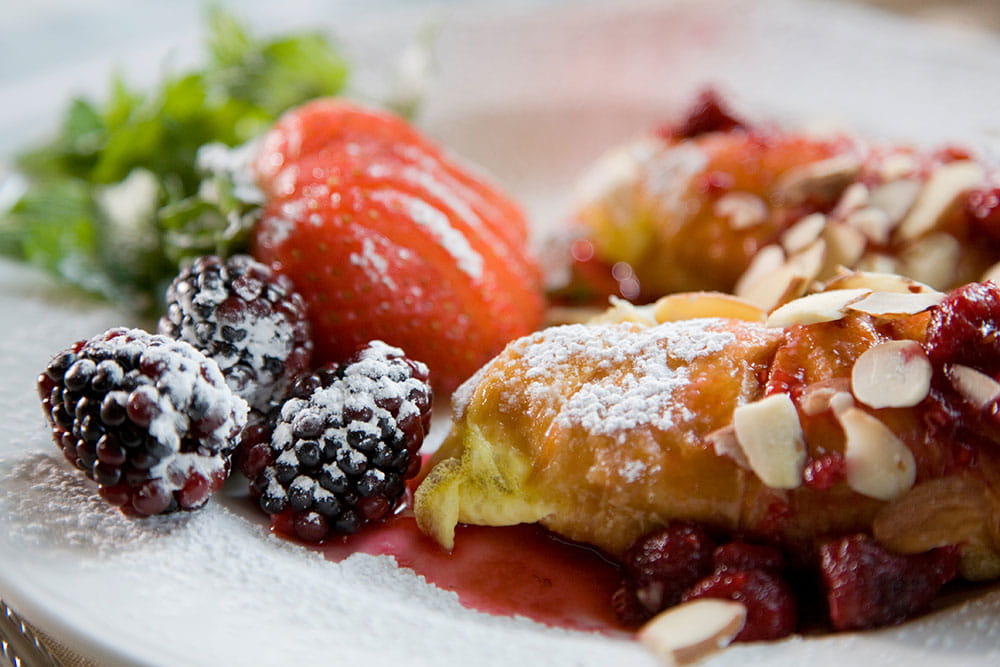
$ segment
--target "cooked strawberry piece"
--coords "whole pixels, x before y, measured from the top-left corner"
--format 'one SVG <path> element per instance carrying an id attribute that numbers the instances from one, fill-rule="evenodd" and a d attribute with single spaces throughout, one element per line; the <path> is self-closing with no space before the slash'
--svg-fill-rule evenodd
<path id="1" fill-rule="evenodd" d="M 366 340 L 378 338 L 400 347 L 429 365 L 435 387 L 447 393 L 515 338 L 540 326 L 543 309 L 539 269 L 526 254 L 527 225 L 515 204 L 456 164 L 400 119 L 338 101 L 320 100 L 287 114 L 266 138 L 256 166 L 269 200 L 255 234 L 254 254 L 290 277 L 309 305 L 319 362 L 340 361 Z"/>
<path id="2" fill-rule="evenodd" d="M 830 620 L 836 630 L 864 629 L 899 623 L 925 610 L 943 585 L 957 576 L 958 550 L 954 547 L 942 547 L 922 554 L 904 555 L 891 553 L 869 536 L 857 535 L 827 542 L 821 548 L 821 573 L 827 589 Z"/>

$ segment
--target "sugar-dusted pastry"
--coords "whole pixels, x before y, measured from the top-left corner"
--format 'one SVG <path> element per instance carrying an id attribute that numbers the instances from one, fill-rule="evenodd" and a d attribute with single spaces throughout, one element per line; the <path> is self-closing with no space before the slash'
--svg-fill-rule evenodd
<path id="1" fill-rule="evenodd" d="M 844 273 L 825 291 L 795 300 L 768 314 L 722 294 L 676 295 L 641 309 L 621 303 L 602 323 L 553 327 L 515 341 L 459 389 L 454 398 L 454 426 L 416 495 L 415 509 L 420 528 L 451 549 L 456 523 L 497 525 L 537 521 L 558 534 L 621 557 L 640 536 L 676 521 L 692 522 L 718 534 L 775 545 L 802 562 L 814 562 L 822 544 L 844 536 L 873 536 L 879 547 L 906 555 L 957 544 L 963 574 L 972 580 L 1000 577 L 1000 424 L 996 415 L 1000 398 L 1000 289 L 994 283 L 973 283 L 945 295 L 919 283 L 889 275 Z"/>
<path id="2" fill-rule="evenodd" d="M 686 121 L 608 152 L 581 181 L 572 256 L 576 262 L 578 288 L 584 283 L 601 290 L 613 289 L 634 300 L 649 301 L 671 292 L 702 290 L 733 292 L 766 309 L 804 294 L 811 281 L 828 279 L 841 265 L 854 269 L 900 273 L 944 290 L 983 277 L 1000 257 L 1000 183 L 981 162 L 957 147 L 931 152 L 908 147 L 873 145 L 845 135 L 819 137 L 770 125 L 750 124 L 729 114 L 715 95 L 705 93 Z M 608 274 L 613 264 L 618 283 L 602 284 L 598 265 Z"/>

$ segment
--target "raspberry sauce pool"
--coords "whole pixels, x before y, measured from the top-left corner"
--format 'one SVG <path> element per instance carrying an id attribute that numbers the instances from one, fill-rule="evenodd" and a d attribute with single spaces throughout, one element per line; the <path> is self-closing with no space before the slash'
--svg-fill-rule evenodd
<path id="1" fill-rule="evenodd" d="M 355 553 L 392 556 L 401 567 L 410 569 L 441 589 L 456 592 L 463 606 L 489 614 L 509 616 L 521 615 L 547 625 L 581 631 L 595 631 L 610 635 L 628 636 L 633 633 L 617 619 L 611 604 L 612 595 L 620 583 L 619 568 L 592 549 L 563 541 L 537 525 L 521 525 L 505 527 L 457 526 L 454 551 L 449 554 L 432 539 L 421 533 L 413 516 L 405 512 L 382 523 L 367 526 L 357 534 L 345 537 L 334 537 L 325 543 L 307 547 L 319 550 L 331 561 L 340 561 Z"/>

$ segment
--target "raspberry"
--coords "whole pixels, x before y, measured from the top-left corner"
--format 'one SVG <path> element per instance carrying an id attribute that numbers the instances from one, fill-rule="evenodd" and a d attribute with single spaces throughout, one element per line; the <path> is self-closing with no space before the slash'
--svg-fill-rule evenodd
<path id="1" fill-rule="evenodd" d="M 774 546 L 753 544 L 735 541 L 717 547 L 713 554 L 713 560 L 716 571 L 730 570 L 734 571 L 745 570 L 759 570 L 776 574 L 782 572 L 785 567 L 785 559 L 781 550 Z"/>
<path id="2" fill-rule="evenodd" d="M 745 124 L 728 110 L 720 95 L 714 89 L 707 89 L 700 93 L 695 103 L 682 123 L 675 127 L 668 127 L 660 132 L 664 135 L 677 140 L 688 139 L 712 132 L 723 132 L 745 128 Z"/>
<path id="3" fill-rule="evenodd" d="M 260 415 L 282 401 L 290 381 L 309 369 L 313 345 L 310 335 L 305 303 L 288 279 L 246 255 L 235 255 L 225 261 L 215 256 L 200 257 L 174 279 L 167 292 L 167 313 L 159 322 L 159 333 L 186 341 L 219 363 L 228 385 Z"/>
<path id="4" fill-rule="evenodd" d="M 992 282 L 970 283 L 951 292 L 932 310 L 928 331 L 927 351 L 932 363 L 937 367 L 950 363 L 966 364 L 990 374 L 1000 371 L 997 361 L 1000 355 L 1000 287 Z"/>
<path id="5" fill-rule="evenodd" d="M 37 381 L 41 400 L 55 440 L 67 459 L 99 484 L 99 494 L 126 514 L 144 516 L 200 508 L 228 477 L 234 439 L 245 424 L 248 411 L 247 403 L 229 389 L 217 364 L 189 344 L 136 329 L 117 328 L 68 348 L 54 357 Z"/>
<path id="6" fill-rule="evenodd" d="M 246 466 L 252 474 L 250 490 L 264 512 L 288 518 L 295 534 L 304 541 L 319 542 L 334 534 L 354 534 L 363 524 L 383 519 L 396 509 L 405 491 L 405 480 L 416 475 L 420 462 L 418 451 L 430 426 L 431 396 L 426 366 L 406 358 L 401 350 L 374 340 L 341 365 L 331 364 L 310 375 L 299 377 L 292 386 L 291 397 L 281 406 L 271 439 L 254 444 L 245 455 Z"/>
<path id="7" fill-rule="evenodd" d="M 712 555 L 715 545 L 708 533 L 701 526 L 681 521 L 675 521 L 662 528 L 647 534 L 635 542 L 624 555 L 623 562 L 625 573 L 625 592 L 618 594 L 622 598 L 615 603 L 619 609 L 630 609 L 635 606 L 625 603 L 630 592 L 646 615 L 651 616 L 678 603 L 687 589 L 713 569 Z"/>
<path id="8" fill-rule="evenodd" d="M 760 570 L 725 570 L 718 571 L 697 583 L 684 596 L 684 601 L 707 597 L 731 599 L 743 603 L 747 609 L 746 624 L 733 641 L 755 641 L 776 639 L 787 636 L 795 631 L 797 619 L 795 598 L 788 584 L 778 575 Z"/>
<path id="9" fill-rule="evenodd" d="M 830 619 L 836 630 L 864 629 L 899 623 L 924 610 L 934 598 L 943 585 L 957 576 L 958 550 L 953 547 L 942 547 L 922 554 L 904 555 L 891 553 L 867 535 L 856 535 L 825 543 L 820 550 L 822 576 L 827 588 Z"/>

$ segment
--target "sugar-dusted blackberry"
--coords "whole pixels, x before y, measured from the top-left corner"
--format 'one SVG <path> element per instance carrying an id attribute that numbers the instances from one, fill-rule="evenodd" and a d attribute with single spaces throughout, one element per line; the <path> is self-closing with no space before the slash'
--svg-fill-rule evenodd
<path id="1" fill-rule="evenodd" d="M 292 379 L 309 369 L 313 346 L 304 301 L 288 279 L 246 255 L 235 255 L 224 261 L 216 256 L 199 257 L 174 279 L 167 292 L 167 311 L 159 323 L 159 333 L 186 341 L 216 361 L 224 374 L 227 384 L 257 412 L 263 414 L 281 401 Z"/>
<path id="2" fill-rule="evenodd" d="M 68 460 L 99 484 L 99 494 L 126 514 L 143 516 L 200 508 L 224 482 L 230 470 L 229 458 L 237 435 L 247 422 L 248 404 L 228 387 L 217 364 L 187 343 L 136 329 L 117 328 L 85 341 L 81 341 L 55 356 L 38 379 L 38 392 L 55 441 Z"/>
<path id="3" fill-rule="evenodd" d="M 426 365 L 407 359 L 402 350 L 374 340 L 342 364 L 329 365 L 312 374 L 298 378 L 291 389 L 291 396 L 281 408 L 271 438 L 248 448 L 243 469 L 251 479 L 250 490 L 265 513 L 283 516 L 299 539 L 321 542 L 331 534 L 354 534 L 363 524 L 385 518 L 397 507 L 405 492 L 405 480 L 417 474 L 420 464 L 418 452 L 430 424 L 431 394 Z"/>

